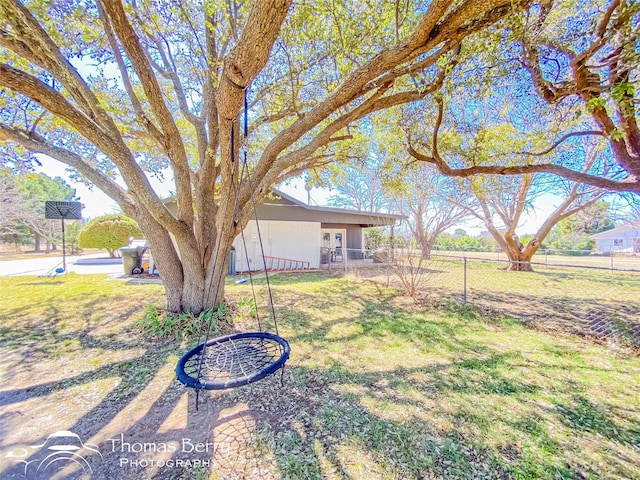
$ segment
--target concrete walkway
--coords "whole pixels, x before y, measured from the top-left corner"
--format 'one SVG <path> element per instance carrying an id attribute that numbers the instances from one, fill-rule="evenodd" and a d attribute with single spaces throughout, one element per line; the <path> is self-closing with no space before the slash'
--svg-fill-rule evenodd
<path id="1" fill-rule="evenodd" d="M 123 274 L 122 258 L 112 259 L 108 258 L 106 253 L 93 254 L 80 256 L 76 255 L 70 255 L 66 257 L 67 271 L 82 274 L 92 274 L 96 273 L 115 274 Z M 37 276 L 46 275 L 54 272 L 56 268 L 62 267 L 62 257 L 44 257 L 28 259 L 0 261 L 0 276 L 16 276 L 33 275 Z"/>

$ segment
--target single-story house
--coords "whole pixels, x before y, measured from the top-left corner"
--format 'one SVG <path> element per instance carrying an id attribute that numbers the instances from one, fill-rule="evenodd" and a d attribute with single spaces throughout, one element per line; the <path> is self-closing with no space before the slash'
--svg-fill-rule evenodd
<path id="1" fill-rule="evenodd" d="M 267 196 L 257 208 L 257 215 L 267 268 L 279 269 L 319 268 L 321 264 L 362 259 L 366 257 L 364 233 L 365 228 L 380 226 L 391 226 L 406 218 L 404 215 L 360 211 L 338 208 L 308 205 L 274 188 L 271 195 Z M 244 231 L 244 243 L 240 234 L 233 243 L 235 250 L 235 271 L 247 271 L 247 257 L 250 270 L 260 270 L 264 268 L 255 220 L 250 220 Z M 170 209 L 175 208 L 170 199 L 167 203 Z"/>
<path id="2" fill-rule="evenodd" d="M 635 225 L 626 225 L 602 232 L 590 236 L 596 241 L 596 250 L 603 253 L 619 252 L 630 253 L 640 253 L 640 224 Z"/>

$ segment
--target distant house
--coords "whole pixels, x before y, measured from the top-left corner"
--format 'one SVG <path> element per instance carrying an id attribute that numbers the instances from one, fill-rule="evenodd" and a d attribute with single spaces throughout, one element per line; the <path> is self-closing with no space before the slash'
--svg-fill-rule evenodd
<path id="1" fill-rule="evenodd" d="M 627 225 L 608 230 L 591 236 L 596 242 L 596 248 L 599 252 L 606 253 L 616 252 L 633 253 L 640 253 L 640 225 Z"/>
<path id="2" fill-rule="evenodd" d="M 268 268 L 281 269 L 300 268 L 304 263 L 304 268 L 318 268 L 322 264 L 362 259 L 366 257 L 364 234 L 364 229 L 368 227 L 395 225 L 406 216 L 394 214 L 367 212 L 337 208 L 308 205 L 274 188 L 273 195 L 267 197 L 257 208 L 257 215 L 261 237 Z M 237 237 L 233 244 L 236 254 L 236 271 L 247 271 L 247 257 L 250 270 L 264 269 L 255 220 L 250 220 L 244 231 L 244 243 L 241 236 Z M 170 201 L 166 203 L 171 210 L 175 209 L 175 203 Z"/>

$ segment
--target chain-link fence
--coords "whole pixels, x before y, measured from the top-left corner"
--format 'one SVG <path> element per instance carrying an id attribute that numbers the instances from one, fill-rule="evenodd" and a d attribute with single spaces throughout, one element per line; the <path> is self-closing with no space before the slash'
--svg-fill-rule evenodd
<path id="1" fill-rule="evenodd" d="M 537 251 L 532 260 L 535 263 L 550 265 L 584 266 L 599 267 L 616 270 L 640 270 L 640 254 L 624 252 L 609 252 L 605 254 L 601 253 L 597 254 L 590 250 L 560 249 L 541 249 Z M 505 253 L 498 249 L 473 251 L 465 250 L 450 250 L 434 248 L 433 253 L 437 255 L 457 256 L 461 257 L 465 256 L 491 260 L 506 261 L 507 259 Z"/>
<path id="2" fill-rule="evenodd" d="M 352 274 L 402 289 L 408 294 L 422 301 L 463 303 L 496 314 L 506 319 L 514 319 L 544 329 L 556 329 L 601 338 L 617 339 L 627 344 L 640 346 L 640 268 L 632 268 L 640 259 L 632 256 L 623 264 L 629 268 L 613 268 L 603 263 L 601 258 L 579 265 L 566 263 L 566 257 L 556 257 L 537 255 L 532 262 L 524 264 L 533 271 L 509 271 L 509 262 L 504 253 L 433 252 L 426 258 L 418 251 L 407 249 L 395 249 L 384 251 L 353 253 L 346 250 L 337 255 L 326 258 L 323 267 L 331 271 Z"/>

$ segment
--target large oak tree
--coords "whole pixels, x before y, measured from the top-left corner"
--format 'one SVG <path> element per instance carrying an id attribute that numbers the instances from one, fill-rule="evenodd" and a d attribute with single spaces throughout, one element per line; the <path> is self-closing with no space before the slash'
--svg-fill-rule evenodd
<path id="1" fill-rule="evenodd" d="M 166 289 L 168 309 L 198 311 L 221 303 L 230 245 L 252 213 L 252 192 L 256 203 L 267 194 L 271 186 L 326 160 L 339 142 L 349 141 L 349 128 L 370 113 L 425 97 L 439 88 L 463 40 L 528 4 L 511 0 L 395 2 L 328 2 L 319 0 L 295 4 L 290 0 L 257 0 L 239 3 L 215 0 L 105 0 L 78 2 L 60 0 L 51 2 L 0 0 L 0 142 L 4 142 L 3 159 L 16 159 L 16 148 L 52 157 L 76 169 L 85 178 L 118 202 L 124 212 L 138 221 L 149 242 Z M 155 166 L 169 165 L 175 182 L 176 213 L 172 213 L 150 186 L 148 176 Z M 239 181 L 240 149 L 249 148 L 252 178 Z M 250 105 L 249 143 L 239 127 L 245 94 Z"/>

